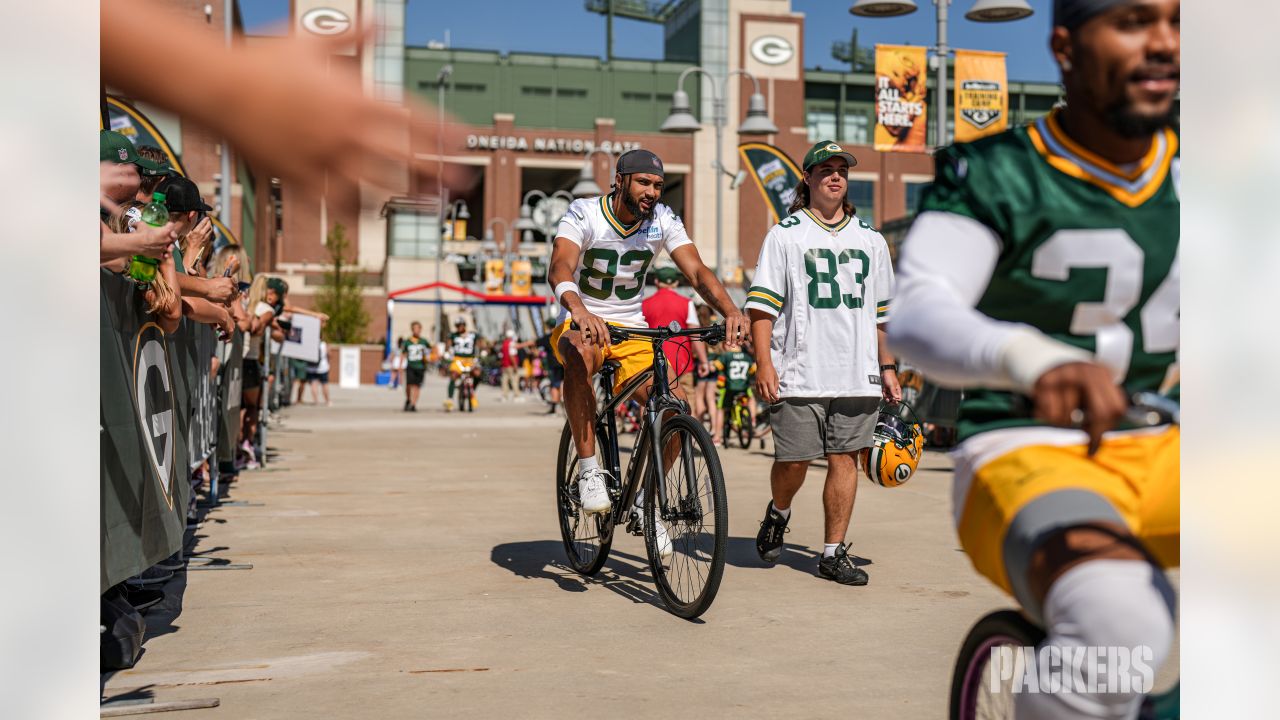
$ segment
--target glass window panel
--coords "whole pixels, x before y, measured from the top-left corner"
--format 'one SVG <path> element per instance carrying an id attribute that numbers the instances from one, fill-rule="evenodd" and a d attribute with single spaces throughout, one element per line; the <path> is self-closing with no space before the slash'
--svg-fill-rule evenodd
<path id="1" fill-rule="evenodd" d="M 836 127 L 836 115 L 834 111 L 809 110 L 806 115 L 806 121 L 809 141 L 814 142 L 827 139 L 833 139 L 837 136 Z"/>
<path id="2" fill-rule="evenodd" d="M 874 202 L 875 182 L 868 180 L 855 180 L 851 179 L 848 184 L 848 198 L 855 207 L 857 216 L 869 224 L 874 226 Z"/>

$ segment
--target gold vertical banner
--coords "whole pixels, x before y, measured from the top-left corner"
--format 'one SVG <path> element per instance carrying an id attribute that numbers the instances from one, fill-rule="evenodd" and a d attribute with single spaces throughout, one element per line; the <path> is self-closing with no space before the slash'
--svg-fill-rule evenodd
<path id="1" fill-rule="evenodd" d="M 877 119 L 874 134 L 874 148 L 880 152 L 911 152 L 922 153 L 926 151 L 927 105 L 926 71 L 927 67 L 926 48 L 922 47 L 877 44 L 876 49 L 876 97 Z"/>
<path id="2" fill-rule="evenodd" d="M 955 95 L 954 126 L 955 142 L 967 142 L 1006 130 L 1008 123 L 1008 92 L 1005 53 L 983 51 L 957 50 L 955 65 Z"/>
<path id="3" fill-rule="evenodd" d="M 532 263 L 528 260 L 514 260 L 511 264 L 511 289 L 510 294 L 516 296 L 527 297 L 531 295 L 532 283 Z"/>
<path id="4" fill-rule="evenodd" d="M 485 293 L 491 295 L 499 295 L 503 293 L 505 266 L 504 260 L 498 259 L 485 260 Z"/>

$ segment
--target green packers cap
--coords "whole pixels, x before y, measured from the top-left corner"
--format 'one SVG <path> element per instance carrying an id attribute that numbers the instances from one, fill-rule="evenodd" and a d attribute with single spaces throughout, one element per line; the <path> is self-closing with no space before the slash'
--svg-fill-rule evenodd
<path id="1" fill-rule="evenodd" d="M 805 172 L 812 167 L 832 157 L 843 157 L 851 168 L 858 163 L 856 158 L 835 142 L 830 140 L 823 140 L 811 147 L 804 157 L 802 167 Z"/>
<path id="2" fill-rule="evenodd" d="M 137 165 L 141 171 L 151 174 L 158 174 L 161 166 L 140 156 L 133 144 L 127 137 L 120 133 L 104 129 L 100 131 L 100 162 L 112 162 L 117 164 L 130 163 Z"/>
<path id="3" fill-rule="evenodd" d="M 654 272 L 655 277 L 659 282 L 668 283 L 678 282 L 681 276 L 680 272 L 676 267 L 670 266 L 663 266 L 658 268 Z"/>

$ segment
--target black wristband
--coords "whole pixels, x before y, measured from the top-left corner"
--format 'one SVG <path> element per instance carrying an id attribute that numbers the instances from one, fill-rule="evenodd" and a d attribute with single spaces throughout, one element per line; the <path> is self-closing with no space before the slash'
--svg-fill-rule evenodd
<path id="1" fill-rule="evenodd" d="M 893 364 L 884 364 L 880 366 L 880 371 L 883 372 L 886 370 L 892 370 L 897 372 L 898 368 L 897 363 Z"/>

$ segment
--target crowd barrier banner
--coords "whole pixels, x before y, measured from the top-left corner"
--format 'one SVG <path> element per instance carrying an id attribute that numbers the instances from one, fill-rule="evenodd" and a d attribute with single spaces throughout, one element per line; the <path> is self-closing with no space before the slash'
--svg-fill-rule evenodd
<path id="1" fill-rule="evenodd" d="M 240 411 L 242 388 L 242 366 L 245 338 L 242 332 L 237 331 L 230 342 L 226 343 L 222 362 L 219 371 L 218 393 L 219 397 L 218 405 L 221 412 L 217 438 L 217 460 L 221 463 L 229 464 L 234 462 L 240 425 Z"/>
<path id="2" fill-rule="evenodd" d="M 176 347 L 175 337 L 165 334 L 146 312 L 144 297 L 128 279 L 103 269 L 100 273 L 100 456 L 101 460 L 100 583 L 101 592 L 142 571 L 181 549 L 190 489 L 187 481 L 189 460 L 188 441 L 190 398 L 180 398 L 180 388 L 189 387 L 181 369 L 188 357 Z"/>

